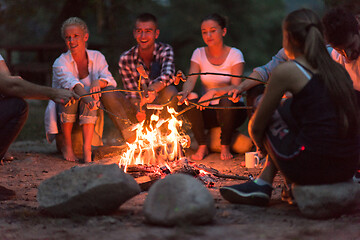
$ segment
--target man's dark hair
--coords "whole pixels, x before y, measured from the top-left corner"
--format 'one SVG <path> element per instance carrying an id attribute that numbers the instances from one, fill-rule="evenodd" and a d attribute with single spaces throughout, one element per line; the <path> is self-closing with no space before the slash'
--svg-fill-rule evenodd
<path id="1" fill-rule="evenodd" d="M 350 12 L 340 7 L 338 7 L 331 10 L 325 14 L 322 21 L 324 26 L 325 34 L 326 39 L 329 44 L 336 46 L 341 45 L 346 42 L 348 37 L 350 33 L 357 34 L 359 30 L 358 27 L 358 23 L 354 15 Z"/>
<path id="2" fill-rule="evenodd" d="M 136 21 L 144 22 L 148 22 L 150 21 L 155 23 L 157 29 L 158 27 L 158 23 L 157 19 L 153 14 L 149 13 L 143 13 L 141 14 L 136 17 Z"/>

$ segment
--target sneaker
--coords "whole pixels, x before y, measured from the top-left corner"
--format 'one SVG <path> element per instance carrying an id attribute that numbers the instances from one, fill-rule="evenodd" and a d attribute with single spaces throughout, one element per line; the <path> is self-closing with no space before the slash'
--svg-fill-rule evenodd
<path id="1" fill-rule="evenodd" d="M 0 201 L 9 200 L 15 197 L 15 195 L 16 195 L 14 191 L 9 189 L 2 186 L 0 186 Z"/>
<path id="2" fill-rule="evenodd" d="M 288 202 L 289 205 L 296 205 L 296 202 L 294 196 L 293 197 L 291 186 L 287 185 L 285 185 L 282 187 L 281 196 L 281 200 L 285 202 Z"/>
<path id="3" fill-rule="evenodd" d="M 353 181 L 359 183 L 360 183 L 360 169 L 358 169 L 354 175 L 353 177 Z"/>
<path id="4" fill-rule="evenodd" d="M 273 188 L 267 185 L 259 185 L 252 181 L 247 182 L 242 184 L 224 187 L 220 188 L 220 192 L 223 198 L 232 203 L 244 204 L 262 206 L 268 205 L 271 195 Z"/>

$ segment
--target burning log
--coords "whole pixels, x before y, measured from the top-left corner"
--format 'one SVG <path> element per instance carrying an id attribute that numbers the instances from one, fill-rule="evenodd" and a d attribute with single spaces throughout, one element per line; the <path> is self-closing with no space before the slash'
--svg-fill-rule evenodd
<path id="1" fill-rule="evenodd" d="M 146 175 L 141 177 L 135 178 L 136 182 L 139 184 L 141 191 L 148 191 L 148 190 L 155 182 L 161 178 L 160 175 L 156 175 L 154 174 L 152 175 Z"/>
<path id="2" fill-rule="evenodd" d="M 247 176 L 232 175 L 224 174 L 213 168 L 205 166 L 204 164 L 196 164 L 190 161 L 185 157 L 173 162 L 169 162 L 169 166 L 167 165 L 160 166 L 142 165 L 133 165 L 127 166 L 127 170 L 126 172 L 133 176 L 140 186 L 143 191 L 147 191 L 150 186 L 158 180 L 165 177 L 166 175 L 178 173 L 189 175 L 198 179 L 205 185 L 209 188 L 214 187 L 215 183 L 221 178 L 233 179 L 242 180 L 250 180 L 254 177 L 250 174 Z"/>
<path id="3" fill-rule="evenodd" d="M 157 167 L 153 166 L 145 165 L 130 165 L 128 166 L 127 167 L 126 172 L 130 174 L 133 172 L 138 172 L 151 173 L 156 172 Z"/>
<path id="4" fill-rule="evenodd" d="M 158 115 L 152 114 L 149 121 L 146 125 L 144 121 L 136 125 L 133 130 L 136 130 L 136 140 L 132 143 L 127 145 L 127 151 L 122 154 L 119 158 L 119 165 L 125 169 L 123 170 L 133 176 L 139 184 L 143 186 L 142 190 L 148 189 L 157 179 L 164 178 L 167 174 L 178 173 L 186 174 L 196 178 L 203 182 L 207 187 L 213 187 L 219 178 L 228 178 L 244 180 L 248 180 L 248 177 L 226 175 L 221 173 L 215 169 L 207 167 L 202 164 L 198 165 L 188 160 L 185 156 L 183 149 L 190 146 L 190 137 L 180 131 L 183 123 L 182 121 L 177 119 L 175 110 L 171 108 L 166 108 L 171 116 L 167 119 L 161 119 Z"/>
<path id="5" fill-rule="evenodd" d="M 236 175 L 229 175 L 223 174 L 217 173 L 219 174 L 215 174 L 213 175 L 219 178 L 227 178 L 231 179 L 246 180 L 250 180 L 250 175 L 249 177 Z"/>
<path id="6" fill-rule="evenodd" d="M 106 158 L 111 158 L 120 154 L 129 147 L 125 144 L 124 145 L 118 146 L 101 146 L 94 150 L 93 153 L 94 161 L 95 161 Z"/>

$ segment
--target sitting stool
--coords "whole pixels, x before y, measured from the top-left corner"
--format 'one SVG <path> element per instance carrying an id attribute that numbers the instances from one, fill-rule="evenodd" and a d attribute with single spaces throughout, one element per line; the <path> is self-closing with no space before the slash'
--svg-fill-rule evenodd
<path id="1" fill-rule="evenodd" d="M 83 152 L 83 140 L 82 127 L 78 124 L 78 120 L 74 123 L 72 131 L 72 144 L 74 153 L 78 158 L 82 158 Z M 95 147 L 104 145 L 103 144 L 102 137 L 103 133 L 104 121 L 104 114 L 103 110 L 99 109 L 97 113 L 98 117 L 96 121 L 95 126 L 92 142 L 92 146 L 96 146 Z M 56 135 L 56 143 L 57 149 L 60 153 L 62 147 L 64 143 L 64 137 L 62 133 L 63 132 L 61 132 Z"/>
<path id="2" fill-rule="evenodd" d="M 233 152 L 243 154 L 252 150 L 253 146 L 253 142 L 252 142 L 251 138 L 239 132 L 236 132 L 233 137 L 231 144 L 231 149 Z M 214 127 L 216 128 L 211 128 L 209 132 L 210 138 L 210 142 L 209 147 L 210 151 L 215 152 L 221 152 L 221 141 L 220 143 L 221 128 L 219 127 Z"/>

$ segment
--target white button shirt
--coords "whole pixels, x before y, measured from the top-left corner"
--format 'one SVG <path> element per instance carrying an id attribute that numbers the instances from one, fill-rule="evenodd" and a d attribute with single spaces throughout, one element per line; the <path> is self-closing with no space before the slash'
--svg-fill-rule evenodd
<path id="1" fill-rule="evenodd" d="M 72 90 L 76 84 L 81 84 L 85 88 L 90 86 L 92 81 L 99 79 L 107 82 L 109 84 L 106 86 L 112 86 L 116 88 L 117 84 L 112 75 L 108 69 L 108 65 L 105 58 L 103 54 L 98 51 L 94 50 L 86 50 L 88 57 L 89 62 L 88 65 L 89 76 L 88 81 L 83 81 L 79 79 L 78 75 L 78 71 L 76 63 L 72 56 L 70 51 L 65 52 L 58 58 L 55 61 L 52 68 L 53 70 L 52 87 L 57 88 L 62 88 Z"/>
<path id="2" fill-rule="evenodd" d="M 73 58 L 70 51 L 67 52 L 60 55 L 60 57 L 56 59 L 53 65 L 53 70 L 52 87 L 57 88 L 62 88 L 71 90 L 78 84 L 82 85 L 88 92 L 92 81 L 99 79 L 106 81 L 108 83 L 107 86 L 112 86 L 116 88 L 117 84 L 112 75 L 108 69 L 108 65 L 105 58 L 103 54 L 98 51 L 94 50 L 86 50 L 88 57 L 89 62 L 88 64 L 89 78 L 81 80 L 78 76 L 78 71 L 76 63 Z M 50 100 L 46 109 L 45 116 L 45 125 L 46 137 L 49 142 L 52 142 L 58 132 L 56 106 L 54 101 Z M 95 128 L 95 134 L 102 135 L 102 133 L 97 133 Z"/>

